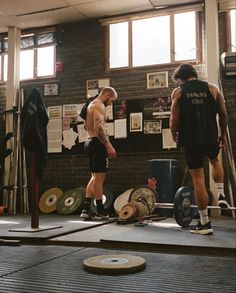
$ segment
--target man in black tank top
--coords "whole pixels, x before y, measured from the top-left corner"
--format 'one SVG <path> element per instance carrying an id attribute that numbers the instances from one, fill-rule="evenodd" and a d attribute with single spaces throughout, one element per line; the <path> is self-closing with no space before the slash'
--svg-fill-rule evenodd
<path id="1" fill-rule="evenodd" d="M 188 64 L 181 64 L 174 72 L 173 79 L 181 85 L 178 88 L 174 89 L 171 95 L 172 104 L 171 108 L 170 127 L 174 141 L 180 146 L 184 148 L 185 158 L 193 181 L 195 198 L 198 208 L 200 216 L 200 221 L 196 226 L 192 226 L 190 230 L 191 233 L 208 235 L 214 233 L 208 218 L 207 206 L 208 204 L 208 196 L 205 184 L 204 167 L 204 162 L 205 156 L 210 161 L 212 168 L 212 176 L 217 188 L 218 196 L 218 204 L 221 206 L 229 206 L 225 199 L 224 190 L 224 173 L 222 165 L 218 157 L 220 148 L 224 146 L 228 119 L 225 103 L 222 95 L 217 86 L 198 79 L 198 75 L 194 67 Z M 217 114 L 219 118 L 220 133 L 218 135 Z"/>

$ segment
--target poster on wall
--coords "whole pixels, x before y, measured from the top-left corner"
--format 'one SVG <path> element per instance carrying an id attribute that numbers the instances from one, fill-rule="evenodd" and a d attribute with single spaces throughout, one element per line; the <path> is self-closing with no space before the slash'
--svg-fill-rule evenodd
<path id="1" fill-rule="evenodd" d="M 57 96 L 59 92 L 58 93 L 59 87 L 58 83 L 50 83 L 48 84 L 44 84 L 44 96 Z"/>
<path id="2" fill-rule="evenodd" d="M 143 113 L 139 112 L 141 113 L 130 113 L 130 132 L 142 132 L 143 128 L 142 125 L 143 127 Z"/>
<path id="3" fill-rule="evenodd" d="M 147 120 L 152 120 L 153 118 L 157 119 L 162 118 L 169 118 L 171 111 L 170 113 L 171 107 L 171 99 L 168 95 L 168 97 L 159 97 L 150 99 L 146 99 L 144 102 L 144 119 Z"/>
<path id="4" fill-rule="evenodd" d="M 152 89 L 163 88 L 168 87 L 168 71 L 165 71 L 161 72 L 157 72 L 147 73 L 147 89 Z"/>
<path id="5" fill-rule="evenodd" d="M 177 144 L 175 142 L 172 137 L 171 130 L 170 128 L 166 128 L 168 129 L 164 129 L 163 128 L 162 133 L 163 149 L 168 149 L 177 148 Z"/>
<path id="6" fill-rule="evenodd" d="M 162 133 L 162 120 L 154 121 L 156 120 L 152 121 L 145 120 L 144 123 L 144 134 L 158 134 Z"/>
<path id="7" fill-rule="evenodd" d="M 114 110 L 114 119 L 123 119 L 127 118 L 127 107 L 126 100 L 122 99 L 123 100 L 115 101 L 115 103 L 113 104 Z"/>
<path id="8" fill-rule="evenodd" d="M 110 85 L 110 79 L 108 78 L 100 78 L 102 79 L 97 79 L 87 80 L 86 84 L 87 94 L 87 98 L 97 95 L 103 87 L 109 87 Z"/>

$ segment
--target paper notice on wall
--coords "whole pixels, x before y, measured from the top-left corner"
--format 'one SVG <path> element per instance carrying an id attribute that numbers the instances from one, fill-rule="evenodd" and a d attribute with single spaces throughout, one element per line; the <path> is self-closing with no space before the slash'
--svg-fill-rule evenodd
<path id="1" fill-rule="evenodd" d="M 63 140 L 62 144 L 63 144 L 65 148 L 71 149 L 75 144 L 75 142 L 76 138 L 74 133 L 73 128 L 68 129 L 70 130 L 63 130 Z"/>
<path id="2" fill-rule="evenodd" d="M 78 134 L 79 142 L 80 143 L 85 142 L 87 140 L 88 136 L 87 132 L 84 128 L 84 125 L 82 124 L 81 124 L 77 125 Z"/>
<path id="3" fill-rule="evenodd" d="M 110 136 L 114 136 L 114 123 L 113 122 L 109 122 L 105 124 L 106 133 Z"/>
<path id="4" fill-rule="evenodd" d="M 47 110 L 49 119 L 58 119 L 62 118 L 62 106 L 50 106 L 52 107 L 48 107 Z"/>
<path id="5" fill-rule="evenodd" d="M 162 129 L 162 135 L 163 149 L 167 149 L 176 148 L 177 146 L 172 137 L 171 131 L 168 127 L 168 129 Z"/>
<path id="6" fill-rule="evenodd" d="M 114 125 L 114 138 L 127 138 L 127 119 L 117 119 L 119 120 L 115 120 Z"/>
<path id="7" fill-rule="evenodd" d="M 48 153 L 57 153 L 62 151 L 62 120 L 60 119 L 51 119 L 48 124 L 47 127 L 48 145 Z"/>
<path id="8" fill-rule="evenodd" d="M 65 104 L 67 105 L 63 105 L 63 117 L 74 117 L 78 116 L 77 104 Z"/>
<path id="9" fill-rule="evenodd" d="M 106 116 L 107 120 L 113 120 L 113 109 L 112 105 L 108 105 L 110 106 L 107 106 L 105 110 L 106 112 Z"/>

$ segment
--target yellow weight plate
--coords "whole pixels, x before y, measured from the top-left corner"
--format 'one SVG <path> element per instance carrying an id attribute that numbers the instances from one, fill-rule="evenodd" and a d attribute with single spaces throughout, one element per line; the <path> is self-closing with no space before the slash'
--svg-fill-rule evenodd
<path id="1" fill-rule="evenodd" d="M 61 189 L 57 188 L 50 188 L 41 195 L 39 202 L 39 208 L 42 213 L 51 213 L 55 211 L 56 211 L 57 203 L 58 199 L 62 196 L 63 192 Z"/>
<path id="2" fill-rule="evenodd" d="M 137 256 L 123 254 L 119 254 L 117 255 L 102 255 L 88 258 L 83 261 L 83 266 L 85 270 L 91 273 L 100 274 L 106 274 L 110 275 L 117 274 L 124 274 L 137 272 L 143 270 L 146 266 L 146 262 L 144 258 Z"/>

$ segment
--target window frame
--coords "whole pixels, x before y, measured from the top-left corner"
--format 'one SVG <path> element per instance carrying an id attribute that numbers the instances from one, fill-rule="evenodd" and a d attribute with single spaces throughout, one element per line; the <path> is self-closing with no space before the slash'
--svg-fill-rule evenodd
<path id="1" fill-rule="evenodd" d="M 35 80 L 40 80 L 44 79 L 55 78 L 56 74 L 55 66 L 56 60 L 56 44 L 51 44 L 45 47 L 48 47 L 53 46 L 54 48 L 53 52 L 54 50 L 53 65 L 54 63 L 53 69 L 53 73 L 52 75 L 38 76 L 37 73 L 38 63 L 37 61 L 38 49 L 42 48 L 44 48 L 42 47 L 32 48 L 32 49 L 34 52 L 33 71 L 33 76 L 32 78 L 24 79 L 20 79 L 20 82 L 25 82 Z M 1 65 L 0 72 L 0 84 L 1 82 L 5 83 L 8 81 L 4 80 L 4 67 L 5 69 L 4 55 L 7 55 L 7 53 L 2 53 L 4 54 L 0 54 L 0 60 L 1 58 L 0 67 Z M 19 51 L 24 51 L 28 49 L 23 49 Z"/>
<path id="2" fill-rule="evenodd" d="M 138 69 L 151 68 L 155 67 L 156 68 L 166 68 L 174 65 L 178 65 L 182 63 L 187 62 L 191 64 L 201 64 L 203 60 L 203 47 L 202 49 L 203 44 L 202 40 L 203 36 L 202 27 L 203 11 L 198 11 L 193 9 L 188 11 L 175 11 L 175 13 L 165 13 L 170 16 L 170 63 L 156 64 L 150 65 L 132 66 L 132 50 L 133 52 L 132 43 L 132 19 L 122 20 L 118 21 L 121 22 L 128 21 L 128 58 L 129 62 L 128 66 L 121 67 L 115 68 L 110 68 L 109 58 L 109 54 L 110 50 L 109 43 L 110 42 L 109 37 L 110 32 L 109 30 L 110 24 L 104 26 L 105 30 L 104 29 L 105 39 L 105 71 L 110 72 L 124 70 L 131 70 L 135 71 Z M 195 17 L 196 27 L 196 59 L 186 60 L 175 61 L 174 58 L 174 29 L 174 14 L 186 12 L 190 12 L 191 11 L 195 11 L 196 19 Z M 155 16 L 145 16 L 146 19 Z"/>

